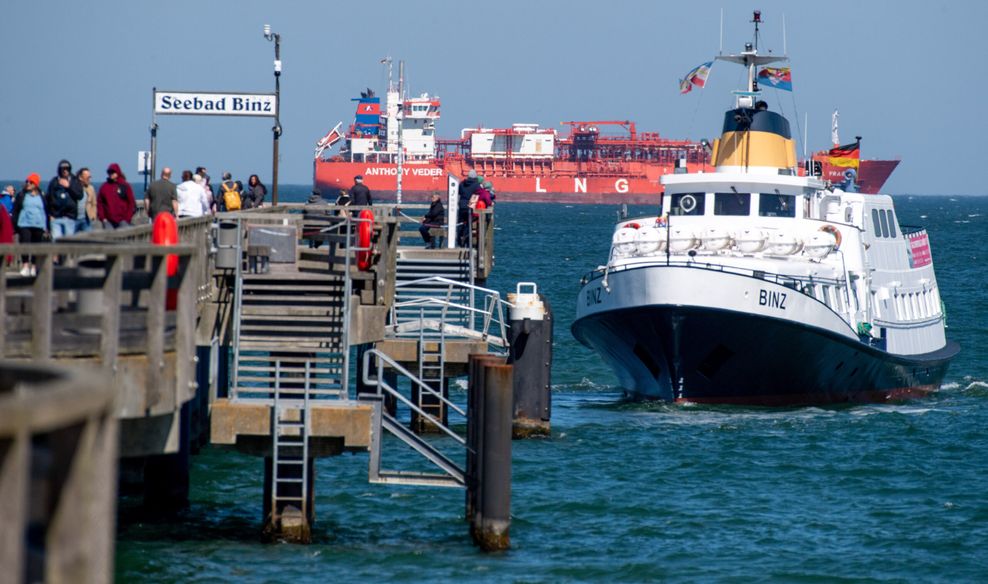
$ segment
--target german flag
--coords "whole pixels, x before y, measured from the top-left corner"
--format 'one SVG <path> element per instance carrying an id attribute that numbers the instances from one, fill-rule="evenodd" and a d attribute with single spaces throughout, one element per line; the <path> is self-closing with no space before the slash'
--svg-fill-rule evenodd
<path id="1" fill-rule="evenodd" d="M 835 166 L 859 169 L 860 161 L 860 142 L 854 143 L 835 147 L 829 150 L 828 154 L 830 158 L 830 165 Z"/>

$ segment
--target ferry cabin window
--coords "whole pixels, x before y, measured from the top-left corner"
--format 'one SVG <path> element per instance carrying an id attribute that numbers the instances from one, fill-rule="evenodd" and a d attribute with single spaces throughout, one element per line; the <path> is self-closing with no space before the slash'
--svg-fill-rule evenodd
<path id="1" fill-rule="evenodd" d="M 759 195 L 759 216 L 766 217 L 795 217 L 795 195 L 789 195 L 769 194 L 763 193 Z"/>
<path id="2" fill-rule="evenodd" d="M 749 214 L 751 197 L 749 193 L 715 193 L 714 210 L 714 215 L 735 216 L 745 216 Z"/>
<path id="3" fill-rule="evenodd" d="M 881 237 L 881 229 L 879 217 L 879 211 L 876 209 L 872 209 L 872 221 L 874 229 L 875 235 L 877 237 Z"/>
<path id="4" fill-rule="evenodd" d="M 698 216 L 704 214 L 705 193 L 681 193 L 672 195 L 671 204 L 671 215 L 677 216 L 686 215 Z"/>
<path id="5" fill-rule="evenodd" d="M 887 238 L 889 237 L 888 219 L 886 211 L 884 209 L 879 211 L 879 216 L 881 225 L 882 237 Z"/>
<path id="6" fill-rule="evenodd" d="M 893 210 L 888 210 L 887 212 L 888 216 L 888 220 L 889 230 L 892 238 L 897 238 L 896 222 Z"/>

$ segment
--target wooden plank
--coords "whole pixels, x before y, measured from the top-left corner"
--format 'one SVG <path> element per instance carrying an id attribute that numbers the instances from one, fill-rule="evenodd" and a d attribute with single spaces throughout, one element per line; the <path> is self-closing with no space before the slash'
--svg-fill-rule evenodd
<path id="1" fill-rule="evenodd" d="M 175 343 L 176 347 L 176 408 L 193 398 L 196 393 L 196 368 L 194 359 L 196 355 L 196 318 L 197 314 L 196 297 L 198 285 L 194 270 L 199 266 L 194 258 L 180 258 L 178 274 L 180 283 L 177 294 Z"/>
<path id="2" fill-rule="evenodd" d="M 152 258 L 149 267 L 152 277 L 152 284 L 148 298 L 147 321 L 148 340 L 147 347 L 148 370 L 147 375 L 147 401 L 146 408 L 148 412 L 158 411 L 164 399 L 164 388 L 162 387 L 164 362 L 164 346 L 165 308 L 167 276 L 166 262 L 161 258 Z"/>
<path id="3" fill-rule="evenodd" d="M 123 271 L 123 261 L 119 256 L 106 256 L 106 275 L 103 285 L 103 310 L 101 328 L 101 346 L 100 351 L 104 370 L 111 373 L 116 371 L 118 358 L 121 312 L 121 287 Z"/>
<path id="4" fill-rule="evenodd" d="M 7 278 L 5 266 L 6 262 L 5 256 L 0 256 L 0 325 L 2 325 L 0 332 L 0 359 L 5 357 L 7 330 L 8 332 L 6 299 L 7 297 Z"/>
<path id="5" fill-rule="evenodd" d="M 53 255 L 49 254 L 34 257 L 37 268 L 37 275 L 33 284 L 32 329 L 32 358 L 40 360 L 50 359 L 51 348 Z"/>

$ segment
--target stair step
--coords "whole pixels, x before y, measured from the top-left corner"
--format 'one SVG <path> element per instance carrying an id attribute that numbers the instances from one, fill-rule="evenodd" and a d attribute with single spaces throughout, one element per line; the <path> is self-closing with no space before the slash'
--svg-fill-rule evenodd
<path id="1" fill-rule="evenodd" d="M 326 342 L 329 341 L 339 341 L 338 337 L 325 340 L 315 339 L 310 336 L 290 336 L 260 335 L 244 334 L 242 331 L 240 343 L 241 348 L 252 349 L 268 349 L 272 351 L 286 351 L 294 347 L 300 350 L 313 350 L 321 348 L 332 348 L 340 344 L 337 342 Z M 309 343 L 301 345 L 298 343 Z"/>
<path id="2" fill-rule="evenodd" d="M 267 373 L 273 375 L 278 372 L 276 367 L 273 365 L 268 367 L 258 366 L 240 366 L 237 368 L 242 378 L 244 373 Z M 308 373 L 314 376 L 318 375 L 323 376 L 329 375 L 338 377 L 343 368 L 316 368 L 310 367 Z M 279 372 L 283 375 L 288 374 L 300 374 L 304 375 L 306 371 L 304 368 L 287 368 L 282 366 Z M 317 377 L 321 381 L 326 381 L 327 377 Z"/>
<path id="3" fill-rule="evenodd" d="M 311 307 L 309 306 L 296 306 L 288 307 L 264 305 L 243 305 L 241 311 L 241 317 L 265 317 L 269 316 L 274 317 L 290 318 L 305 317 L 340 317 L 343 304 L 342 300 L 326 301 L 322 306 Z"/>

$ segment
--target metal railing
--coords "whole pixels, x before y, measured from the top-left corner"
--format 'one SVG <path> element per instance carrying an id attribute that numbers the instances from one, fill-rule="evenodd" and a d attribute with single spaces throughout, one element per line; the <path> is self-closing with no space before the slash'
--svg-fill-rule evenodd
<path id="1" fill-rule="evenodd" d="M 449 412 L 455 412 L 462 420 L 461 425 L 466 426 L 467 412 L 428 384 L 423 382 L 396 361 L 379 350 L 371 349 L 364 353 L 362 382 L 368 386 L 376 388 L 374 393 L 359 396 L 362 400 L 375 402 L 375 417 L 379 419 L 375 424 L 399 439 L 441 470 L 442 474 L 402 470 L 381 470 L 382 443 L 379 433 L 374 434 L 369 463 L 369 477 L 371 482 L 454 487 L 462 487 L 466 485 L 465 463 L 469 448 L 466 437 L 454 430 L 451 424 L 446 424 L 416 404 L 413 400 L 387 381 L 384 372 L 386 367 L 410 380 L 410 390 L 413 388 L 436 399 Z M 407 408 L 410 416 L 414 414 L 454 441 L 455 454 L 444 452 L 435 444 L 420 437 L 406 427 L 395 417 L 384 411 L 383 402 L 389 396 Z"/>
<path id="2" fill-rule="evenodd" d="M 396 284 L 396 289 L 434 284 L 445 285 L 446 296 L 430 296 L 392 303 L 389 317 L 389 331 L 396 336 L 418 336 L 420 328 L 442 332 L 445 338 L 479 338 L 500 349 L 506 348 L 508 344 L 508 324 L 505 319 L 504 306 L 511 307 L 510 303 L 502 299 L 498 291 L 438 276 L 434 276 Z M 400 309 L 431 306 L 438 308 L 438 318 L 421 318 L 413 320 L 403 320 L 399 317 Z M 453 301 L 454 292 L 458 290 L 481 294 L 482 308 L 474 307 L 475 299 L 469 304 L 463 304 Z M 472 323 L 470 327 L 453 324 L 449 321 Z M 492 326 L 497 333 L 492 337 Z M 437 293 L 443 288 L 437 286 Z M 471 318 L 461 318 L 465 315 Z"/>

